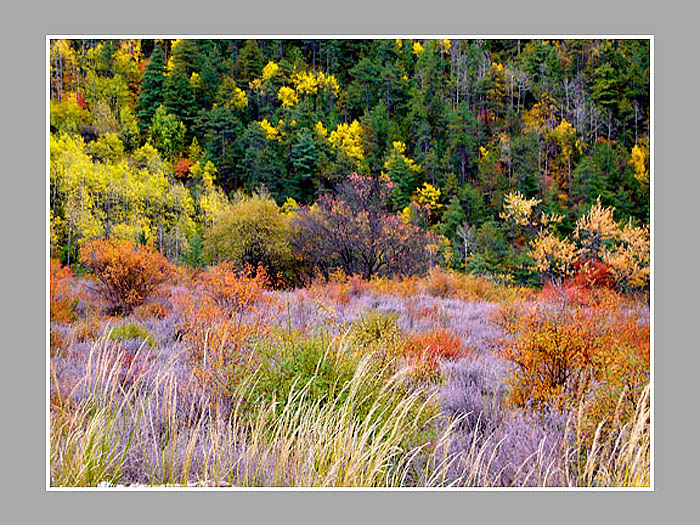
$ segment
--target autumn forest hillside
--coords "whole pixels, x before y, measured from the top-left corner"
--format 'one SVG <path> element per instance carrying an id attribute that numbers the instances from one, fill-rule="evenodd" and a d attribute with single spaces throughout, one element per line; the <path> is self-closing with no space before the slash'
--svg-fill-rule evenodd
<path id="1" fill-rule="evenodd" d="M 610 214 L 614 224 L 648 238 L 649 204 L 650 57 L 648 40 L 101 40 L 80 39 L 50 41 L 51 153 L 50 200 L 52 254 L 67 264 L 76 263 L 83 242 L 111 236 L 152 243 L 172 261 L 197 266 L 230 259 L 264 265 L 290 282 L 340 267 L 348 274 L 379 275 L 420 273 L 435 264 L 530 284 L 541 283 L 543 275 L 571 274 L 575 271 L 573 252 L 584 248 L 577 221 L 594 206 Z M 234 246 L 220 232 L 246 230 L 246 219 L 264 223 L 267 241 Z M 412 255 L 387 254 L 373 246 L 361 261 L 350 260 L 370 239 L 385 238 L 386 244 L 409 244 Z M 605 264 L 615 266 L 627 246 L 619 234 Z M 345 227 L 357 233 L 353 245 L 328 233 Z M 368 224 L 358 225 L 359 210 L 369 213 Z"/>

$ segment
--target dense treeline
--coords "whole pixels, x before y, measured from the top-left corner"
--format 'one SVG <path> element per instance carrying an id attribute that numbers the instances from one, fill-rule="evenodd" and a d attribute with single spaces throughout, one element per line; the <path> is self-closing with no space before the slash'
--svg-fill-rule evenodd
<path id="1" fill-rule="evenodd" d="M 619 239 L 628 220 L 638 226 L 649 223 L 649 42 L 644 40 L 57 40 L 51 42 L 50 67 L 51 121 L 51 250 L 69 264 L 76 260 L 78 248 L 87 240 L 112 236 L 152 242 L 170 258 L 197 265 L 222 259 L 221 225 L 231 221 L 231 206 L 242 206 L 241 190 L 276 203 L 271 213 L 267 206 L 246 206 L 246 213 L 277 217 L 286 244 L 281 269 L 292 275 L 301 268 L 328 272 L 333 265 L 366 275 L 421 270 L 427 261 L 401 254 L 386 255 L 387 248 L 402 243 L 413 253 L 428 245 L 429 261 L 491 274 L 509 274 L 526 283 L 538 273 L 529 247 L 536 232 L 513 227 L 503 203 L 517 195 L 540 216 L 555 218 L 557 236 L 576 235 L 578 219 L 599 201 L 603 209 L 613 209 Z M 338 202 L 351 202 L 364 191 L 356 184 L 354 197 L 346 193 L 353 180 L 381 186 L 380 210 L 368 211 L 366 223 L 359 227 L 357 210 L 338 208 Z M 312 235 L 331 243 L 329 221 L 340 221 L 354 232 L 365 231 L 370 244 L 359 234 L 351 241 L 343 237 L 320 254 Z M 226 248 L 254 262 L 249 246 Z M 363 260 L 342 258 L 359 250 Z"/>

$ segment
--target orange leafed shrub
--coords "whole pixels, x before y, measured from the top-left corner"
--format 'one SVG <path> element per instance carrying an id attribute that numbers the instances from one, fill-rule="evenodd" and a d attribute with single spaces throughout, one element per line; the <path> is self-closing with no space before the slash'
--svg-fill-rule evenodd
<path id="1" fill-rule="evenodd" d="M 314 296 L 331 300 L 340 304 L 347 304 L 352 297 L 367 293 L 378 295 L 389 295 L 407 298 L 423 295 L 467 301 L 507 301 L 527 297 L 532 293 L 530 289 L 495 283 L 483 277 L 446 270 L 434 266 L 425 276 L 413 275 L 400 275 L 391 277 L 375 276 L 367 280 L 358 275 L 348 276 L 341 270 L 331 273 L 327 280 L 317 279 L 308 287 Z"/>
<path id="2" fill-rule="evenodd" d="M 358 275 L 347 276 L 342 269 L 338 269 L 329 275 L 327 280 L 316 279 L 310 284 L 308 288 L 312 295 L 321 300 L 330 300 L 336 303 L 344 305 L 348 303 L 352 297 L 356 297 L 369 289 L 369 282 L 364 280 Z"/>
<path id="3" fill-rule="evenodd" d="M 63 335 L 59 331 L 52 328 L 50 331 L 50 352 L 51 358 L 62 354 L 68 347 L 68 343 Z"/>
<path id="4" fill-rule="evenodd" d="M 229 317 L 208 295 L 198 298 L 188 296 L 180 299 L 179 305 L 183 314 L 183 320 L 180 325 L 180 332 L 188 353 L 188 360 L 196 377 L 206 386 L 211 387 L 216 393 L 224 393 L 233 386 L 258 362 L 252 350 L 256 340 L 265 333 L 265 328 L 259 320 L 238 321 Z"/>
<path id="5" fill-rule="evenodd" d="M 72 280 L 73 274 L 70 268 L 62 266 L 58 260 L 51 259 L 50 264 L 50 320 L 53 322 L 59 322 L 68 323 L 75 320 L 75 309 L 77 302 L 77 294 Z"/>
<path id="6" fill-rule="evenodd" d="M 92 271 L 98 283 L 100 295 L 110 304 L 111 310 L 116 313 L 128 314 L 136 307 L 140 305 L 174 274 L 174 269 L 163 255 L 156 251 L 149 245 L 139 245 L 126 240 L 111 239 L 91 241 L 82 246 L 80 252 L 80 261 Z"/>
<path id="7" fill-rule="evenodd" d="M 502 348 L 503 356 L 516 366 L 511 381 L 510 403 L 521 406 L 532 405 L 540 409 L 549 406 L 576 407 L 581 400 L 585 400 L 587 413 L 599 418 L 619 411 L 621 416 L 633 412 L 635 397 L 648 382 L 650 341 L 648 324 L 640 323 L 636 312 L 615 293 L 607 290 L 589 291 L 584 300 L 570 292 L 579 289 L 570 288 L 560 291 L 560 295 L 517 306 L 510 305 L 507 312 L 501 312 L 500 319 L 506 335 Z M 617 407 L 622 395 L 624 403 Z"/>
<path id="8" fill-rule="evenodd" d="M 176 162 L 174 166 L 175 177 L 179 179 L 183 179 L 187 178 L 190 174 L 191 169 L 195 162 L 187 158 L 183 158 Z"/>
<path id="9" fill-rule="evenodd" d="M 439 373 L 439 360 L 452 360 L 467 356 L 469 352 L 463 345 L 459 337 L 443 329 L 439 329 L 414 335 L 409 340 L 404 348 L 404 354 L 409 364 L 415 368 L 417 374 L 422 377 L 432 377 Z"/>
<path id="10" fill-rule="evenodd" d="M 190 287 L 195 284 L 196 277 L 198 272 L 194 269 L 190 267 L 184 266 L 174 266 L 171 281 L 174 286 L 179 286 Z"/>
<path id="11" fill-rule="evenodd" d="M 182 316 L 179 330 L 188 352 L 188 359 L 194 374 L 201 383 L 217 393 L 225 394 L 259 363 L 253 350 L 256 341 L 267 333 L 268 328 L 257 313 L 268 281 L 265 272 L 259 268 L 255 273 L 250 269 L 238 273 L 230 263 L 222 263 L 198 277 L 198 293 L 186 293 L 175 298 L 176 307 Z"/>
<path id="12" fill-rule="evenodd" d="M 260 299 L 263 291 L 270 286 L 270 280 L 263 266 L 254 269 L 248 265 L 243 271 L 238 271 L 231 262 L 222 262 L 207 272 L 202 273 L 199 277 L 197 282 L 206 292 L 224 311 L 237 314 L 247 311 L 254 303 Z"/>
<path id="13" fill-rule="evenodd" d="M 170 309 L 167 307 L 159 303 L 146 303 L 148 304 L 143 304 L 135 308 L 133 312 L 134 316 L 139 319 L 144 319 L 153 318 L 162 319 L 166 317 L 170 314 Z"/>

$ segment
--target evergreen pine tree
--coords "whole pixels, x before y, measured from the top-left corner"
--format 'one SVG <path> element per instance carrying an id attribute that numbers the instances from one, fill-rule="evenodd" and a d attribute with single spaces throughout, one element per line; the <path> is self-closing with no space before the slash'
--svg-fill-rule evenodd
<path id="1" fill-rule="evenodd" d="M 196 101 L 187 74 L 180 70 L 174 70 L 167 78 L 165 84 L 164 105 L 168 112 L 176 116 L 179 120 L 183 122 L 188 129 L 192 129 L 197 113 Z"/>
<path id="2" fill-rule="evenodd" d="M 156 110 L 163 102 L 163 97 L 165 77 L 165 56 L 160 46 L 156 46 L 151 56 L 145 71 L 138 100 L 136 107 L 136 115 L 138 119 L 139 130 L 143 133 L 149 127 Z"/>
<path id="3" fill-rule="evenodd" d="M 239 54 L 238 61 L 240 70 L 239 83 L 245 89 L 250 81 L 261 74 L 264 64 L 264 57 L 256 40 L 247 40 L 245 45 Z"/>
<path id="4" fill-rule="evenodd" d="M 306 129 L 301 132 L 301 134 L 291 149 L 291 161 L 293 168 L 293 187 L 289 189 L 289 194 L 298 201 L 304 203 L 308 203 L 312 201 L 314 185 L 312 179 L 317 170 L 318 156 L 316 145 L 310 132 Z"/>

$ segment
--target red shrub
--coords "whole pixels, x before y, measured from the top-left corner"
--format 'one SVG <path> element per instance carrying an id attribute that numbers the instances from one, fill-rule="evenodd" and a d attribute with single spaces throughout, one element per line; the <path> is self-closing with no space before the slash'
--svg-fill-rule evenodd
<path id="1" fill-rule="evenodd" d="M 438 373 L 440 360 L 449 359 L 447 360 L 457 359 L 468 355 L 468 351 L 463 345 L 459 337 L 448 331 L 442 329 L 438 329 L 423 333 L 413 335 L 407 343 L 404 349 L 404 354 L 408 362 L 415 367 L 418 374 L 422 376 L 433 376 Z"/>
<path id="2" fill-rule="evenodd" d="M 587 288 L 602 287 L 612 289 L 615 287 L 615 281 L 610 266 L 596 259 L 589 259 L 584 261 L 578 260 L 574 263 L 575 275 L 571 282 L 572 285 L 585 287 Z"/>
<path id="3" fill-rule="evenodd" d="M 194 164 L 194 162 L 187 158 L 183 158 L 176 162 L 174 166 L 175 177 L 179 179 L 183 179 L 187 178 L 190 174 L 191 169 Z"/>
<path id="4" fill-rule="evenodd" d="M 80 108 L 85 110 L 89 108 L 87 103 L 81 93 L 78 92 L 76 95 L 76 100 L 77 104 Z"/>
<path id="5" fill-rule="evenodd" d="M 53 322 L 59 322 L 68 323 L 75 320 L 75 308 L 77 305 L 78 295 L 72 278 L 73 274 L 70 268 L 62 266 L 58 260 L 51 259 L 50 264 L 50 320 Z"/>
<path id="6" fill-rule="evenodd" d="M 537 299 L 545 303 L 552 303 L 565 302 L 565 304 L 582 306 L 590 304 L 593 295 L 590 288 L 580 285 L 573 284 L 572 282 L 566 282 L 562 284 L 556 284 L 548 281 L 537 295 Z"/>

